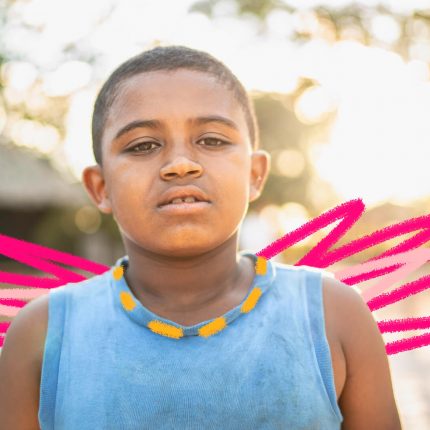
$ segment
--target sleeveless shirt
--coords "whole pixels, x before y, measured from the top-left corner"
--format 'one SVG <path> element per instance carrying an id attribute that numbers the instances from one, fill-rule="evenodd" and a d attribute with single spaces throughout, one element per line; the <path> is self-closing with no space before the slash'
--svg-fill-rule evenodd
<path id="1" fill-rule="evenodd" d="M 83 281 L 58 287 L 49 291 L 49 314 L 42 366 L 38 418 L 42 430 L 92 430 L 96 429 L 121 430 L 163 429 L 218 430 L 262 429 L 329 430 L 339 429 L 343 418 L 337 403 L 330 351 L 325 331 L 322 291 L 322 271 L 305 266 L 293 266 L 264 259 L 248 251 L 240 251 L 241 255 L 252 258 L 256 267 L 263 262 L 263 270 L 257 270 L 247 295 L 239 305 L 220 317 L 190 326 L 184 326 L 155 314 L 139 301 L 128 286 L 123 273 L 128 264 L 128 256 L 122 257 L 106 272 Z"/>

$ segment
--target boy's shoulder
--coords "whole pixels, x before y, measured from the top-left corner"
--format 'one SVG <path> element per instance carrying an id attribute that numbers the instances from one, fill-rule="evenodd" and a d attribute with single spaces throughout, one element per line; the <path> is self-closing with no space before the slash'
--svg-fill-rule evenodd
<path id="1" fill-rule="evenodd" d="M 32 300 L 23 307 L 14 318 L 7 332 L 4 344 L 0 354 L 12 357 L 17 363 L 16 366 L 20 365 L 19 357 L 26 357 L 22 361 L 22 366 L 27 366 L 27 372 L 34 372 L 34 377 L 41 379 L 40 375 L 44 351 L 44 347 L 48 328 L 49 312 L 49 306 L 52 295 L 62 294 L 74 298 L 85 297 L 85 302 L 94 297 L 104 292 L 109 281 L 110 269 L 108 271 L 81 281 L 73 283 L 69 283 L 52 289 L 47 293 Z"/>
<path id="2" fill-rule="evenodd" d="M 322 282 L 327 336 L 334 340 L 329 346 L 340 344 L 337 368 L 340 370 L 334 374 L 339 376 L 339 384 L 340 403 L 343 415 L 356 417 L 357 428 L 368 428 L 369 424 L 378 422 L 378 428 L 400 429 L 392 388 L 385 344 L 377 323 L 369 307 L 357 287 L 348 285 L 338 280 L 333 276 L 323 278 Z M 334 358 L 338 357 L 336 352 L 332 351 Z M 364 411 L 358 415 L 357 410 Z M 370 410 L 371 416 L 367 415 Z M 379 405 L 378 409 L 373 407 Z"/>
<path id="3" fill-rule="evenodd" d="M 327 279 L 336 279 L 333 273 L 325 269 L 304 265 L 297 266 L 277 261 L 271 262 L 274 273 L 274 278 L 279 282 L 283 284 L 283 281 L 293 281 L 290 285 L 294 284 L 294 289 L 304 285 L 311 280 L 313 280 L 323 285 L 332 281 L 327 281 Z"/>
<path id="4" fill-rule="evenodd" d="M 303 265 L 297 266 L 274 261 L 272 264 L 276 273 L 275 277 L 277 281 L 278 287 L 293 289 L 295 290 L 303 288 L 311 295 L 321 291 L 325 317 L 326 322 L 333 331 L 336 331 L 338 336 L 342 337 L 340 330 L 349 327 L 347 321 L 349 312 L 361 314 L 357 318 L 365 318 L 369 316 L 370 312 L 357 287 L 348 285 L 338 280 L 333 272 L 323 268 L 318 268 L 311 266 Z"/>
<path id="5" fill-rule="evenodd" d="M 293 265 L 291 264 L 278 261 L 271 261 L 272 265 L 278 270 L 288 271 L 295 272 L 309 272 L 316 273 L 327 274 L 327 276 L 334 276 L 327 270 L 323 268 L 319 268 L 311 266 L 305 265 Z"/>
<path id="6" fill-rule="evenodd" d="M 91 296 L 97 295 L 109 282 L 109 269 L 108 271 L 77 282 L 69 283 L 63 285 L 59 287 L 52 288 L 49 292 L 30 301 L 20 310 L 14 318 L 7 332 L 6 338 L 12 338 L 27 339 L 24 346 L 26 345 L 38 355 L 43 352 L 43 347 L 47 331 L 49 314 L 49 306 L 50 300 L 53 295 L 61 295 L 71 297 L 80 297 L 91 298 Z"/>
<path id="7" fill-rule="evenodd" d="M 319 285 L 320 289 L 306 289 L 309 294 L 316 294 L 317 290 L 321 292 L 324 321 L 324 326 L 331 353 L 337 395 L 338 400 L 347 384 L 347 368 L 355 374 L 359 374 L 363 362 L 368 361 L 370 365 L 377 362 L 382 369 L 385 351 L 383 341 L 375 320 L 370 310 L 357 287 L 348 285 L 337 279 L 333 273 L 327 270 L 308 266 L 296 266 L 280 263 L 275 263 L 276 270 L 281 273 L 280 280 L 283 274 L 296 274 L 300 280 L 312 278 L 317 281 L 313 285 Z M 304 287 L 307 282 L 296 282 L 290 284 L 291 288 Z M 281 282 L 283 288 L 287 283 Z M 320 276 L 313 277 L 312 273 Z"/>
<path id="8" fill-rule="evenodd" d="M 55 295 L 65 295 L 71 297 L 84 297 L 89 298 L 98 294 L 103 291 L 106 291 L 106 287 L 110 284 L 111 280 L 111 267 L 105 272 L 89 277 L 80 281 L 74 282 L 70 282 L 58 287 L 52 289 L 48 294 Z"/>
<path id="9" fill-rule="evenodd" d="M 319 268 L 306 265 L 300 265 L 298 266 L 276 261 L 272 261 L 277 277 L 280 274 L 292 275 L 293 274 L 306 277 L 307 274 L 321 281 L 321 285 L 324 293 L 332 298 L 342 300 L 348 300 L 348 296 L 352 300 L 356 301 L 361 299 L 360 289 L 353 285 L 347 285 L 337 279 L 334 273 L 324 268 Z"/>

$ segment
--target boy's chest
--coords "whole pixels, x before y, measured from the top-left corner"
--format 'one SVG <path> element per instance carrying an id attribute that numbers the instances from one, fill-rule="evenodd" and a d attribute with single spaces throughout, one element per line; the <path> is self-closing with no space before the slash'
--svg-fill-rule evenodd
<path id="1" fill-rule="evenodd" d="M 321 392 L 319 376 L 312 355 L 303 355 L 304 346 L 298 338 L 293 341 L 274 335 L 265 339 L 249 340 L 248 344 L 237 345 L 231 349 L 203 348 L 199 351 L 186 345 L 184 349 L 163 353 L 148 344 L 136 345 L 133 351 L 129 342 L 114 342 L 109 349 L 105 349 L 103 358 L 95 349 L 92 357 L 84 363 L 79 354 L 62 363 L 59 370 L 57 412 L 59 428 L 73 428 L 76 419 L 85 415 L 89 421 L 103 428 L 157 428 L 161 429 L 182 428 L 192 429 L 211 428 L 238 429 L 244 428 L 272 429 L 276 428 L 313 429 L 329 429 L 324 423 L 336 423 L 326 396 Z M 87 350 L 87 359 L 92 354 Z"/>
<path id="2" fill-rule="evenodd" d="M 325 328 L 327 339 L 330 349 L 336 394 L 336 398 L 339 399 L 346 381 L 346 360 L 341 345 L 336 324 L 331 316 L 334 314 L 334 310 L 330 309 L 330 302 L 326 306 Z M 230 301 L 225 300 L 212 306 L 210 309 L 204 309 L 199 313 L 193 312 L 188 316 L 185 314 L 175 314 L 169 313 L 164 310 L 157 309 L 155 313 L 185 326 L 190 326 L 215 317 L 224 313 L 235 306 L 242 301 L 243 297 L 246 293 L 245 289 L 234 298 L 231 298 Z"/>

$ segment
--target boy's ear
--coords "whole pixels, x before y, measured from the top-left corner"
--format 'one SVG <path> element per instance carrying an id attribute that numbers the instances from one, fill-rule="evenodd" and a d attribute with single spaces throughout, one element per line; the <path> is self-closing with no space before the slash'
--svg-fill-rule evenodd
<path id="1" fill-rule="evenodd" d="M 85 187 L 91 199 L 101 212 L 108 214 L 112 212 L 111 203 L 107 191 L 102 169 L 99 165 L 95 165 L 87 167 L 83 170 L 82 176 L 82 180 Z"/>
<path id="2" fill-rule="evenodd" d="M 263 150 L 256 150 L 251 155 L 251 171 L 250 192 L 249 201 L 252 202 L 258 199 L 261 194 L 268 176 L 270 170 L 271 162 L 271 156 L 267 151 Z"/>

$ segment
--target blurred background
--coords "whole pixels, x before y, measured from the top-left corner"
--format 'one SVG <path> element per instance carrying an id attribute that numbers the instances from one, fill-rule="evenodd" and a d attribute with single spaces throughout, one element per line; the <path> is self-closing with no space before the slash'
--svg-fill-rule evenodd
<path id="1" fill-rule="evenodd" d="M 116 225 L 111 218 L 100 213 L 89 200 L 80 181 L 82 169 L 94 161 L 91 149 L 90 124 L 93 104 L 98 90 L 113 69 L 131 56 L 158 45 L 181 44 L 209 52 L 229 66 L 250 92 L 255 103 L 260 129 L 260 146 L 272 154 L 272 169 L 263 194 L 250 208 L 240 232 L 240 247 L 258 250 L 326 210 L 353 198 L 363 198 L 367 211 L 340 244 L 389 225 L 430 212 L 430 1 L 420 0 L 399 1 L 295 0 L 99 0 L 70 2 L 63 0 L 0 0 L 0 233 L 81 256 L 110 266 L 124 252 Z M 430 348 L 424 348 L 389 356 L 396 396 L 405 429 L 430 429 Z M 376 320 L 429 314 L 430 301 L 425 291 L 374 313 Z M 277 256 L 275 260 L 293 264 L 323 236 L 317 234 Z M 356 255 L 335 267 L 359 263 L 404 240 L 404 236 Z M 32 270 L 0 256 L 0 270 L 27 273 Z M 386 342 L 399 338 L 396 334 L 383 334 Z M 409 280 L 427 274 L 427 266 Z M 0 322 L 12 321 L 10 317 L 0 314 Z M 12 287 L 1 283 L 0 288 Z"/>

